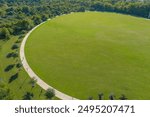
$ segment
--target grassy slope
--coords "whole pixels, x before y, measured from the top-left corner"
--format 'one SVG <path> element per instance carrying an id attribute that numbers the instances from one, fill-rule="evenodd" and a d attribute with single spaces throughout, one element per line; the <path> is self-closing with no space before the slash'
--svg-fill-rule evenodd
<path id="1" fill-rule="evenodd" d="M 150 21 L 146 20 L 146 19 L 112 13 L 94 13 L 88 12 L 90 13 L 77 13 L 60 17 L 57 18 L 46 23 L 32 33 L 27 42 L 26 49 L 27 60 L 32 67 L 35 72 L 45 81 L 59 90 L 68 94 L 76 97 L 82 99 L 87 99 L 88 96 L 94 96 L 95 100 L 98 92 L 104 92 L 105 100 L 112 91 L 117 97 L 123 93 L 130 99 L 150 99 L 150 92 L 149 94 L 150 86 L 150 51 L 150 32 L 149 34 L 150 26 Z"/>
<path id="2" fill-rule="evenodd" d="M 15 74 L 16 72 L 17 74 L 18 69 L 15 67 L 9 71 L 7 72 L 4 71 L 4 70 L 8 65 L 13 64 L 17 64 L 16 59 L 12 58 L 6 58 L 7 54 L 11 52 L 16 51 L 11 49 L 12 45 L 17 41 L 17 37 L 14 37 L 12 38 L 8 41 L 6 42 L 0 41 L 0 48 L 1 46 L 0 51 L 0 78 L 4 78 L 3 79 L 8 86 L 11 90 L 13 92 L 14 98 L 15 99 L 22 99 L 23 95 L 26 93 L 24 92 L 30 91 L 28 92 L 33 92 L 34 96 L 33 100 L 34 99 L 45 99 L 44 95 L 43 95 L 45 91 L 44 90 L 42 94 L 41 92 L 41 96 L 39 96 L 40 94 L 41 89 L 40 87 L 36 85 L 36 87 L 31 90 L 31 85 L 29 83 L 30 80 L 29 77 L 23 69 L 23 67 L 21 71 L 19 71 L 19 77 L 15 80 L 10 83 L 8 83 L 9 80 L 11 76 Z"/>

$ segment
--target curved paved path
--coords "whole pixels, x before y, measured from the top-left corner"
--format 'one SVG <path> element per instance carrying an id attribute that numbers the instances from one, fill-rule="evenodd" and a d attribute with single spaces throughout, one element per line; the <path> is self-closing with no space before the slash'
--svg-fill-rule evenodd
<path id="1" fill-rule="evenodd" d="M 37 84 L 45 90 L 47 90 L 49 88 L 53 88 L 55 91 L 55 96 L 63 100 L 79 100 L 75 98 L 65 94 L 59 91 L 46 83 L 38 76 L 36 75 L 29 65 L 26 59 L 24 51 L 25 45 L 26 42 L 29 36 L 32 32 L 34 30 L 39 26 L 43 24 L 44 23 L 46 22 L 44 22 L 40 24 L 35 27 L 30 31 L 28 33 L 24 38 L 21 44 L 20 51 L 20 58 L 23 66 L 25 70 L 28 74 L 30 77 L 31 78 L 33 78 L 37 80 Z"/>

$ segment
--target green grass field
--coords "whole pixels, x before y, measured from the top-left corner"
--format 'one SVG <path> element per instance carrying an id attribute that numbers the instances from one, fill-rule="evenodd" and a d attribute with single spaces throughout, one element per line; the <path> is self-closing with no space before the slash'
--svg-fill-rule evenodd
<path id="1" fill-rule="evenodd" d="M 99 92 L 104 92 L 104 99 L 108 99 L 109 94 L 114 93 L 118 99 L 121 94 L 125 94 L 128 99 L 150 99 L 150 21 L 143 18 L 139 18 L 131 16 L 118 14 L 114 13 L 100 12 L 87 12 L 85 13 L 77 13 L 61 16 L 51 20 L 47 22 L 38 28 L 30 35 L 28 40 L 26 44 L 25 53 L 29 64 L 36 73 L 46 82 L 57 89 L 67 94 L 75 97 L 81 99 L 86 99 L 90 96 L 92 96 L 96 99 Z"/>

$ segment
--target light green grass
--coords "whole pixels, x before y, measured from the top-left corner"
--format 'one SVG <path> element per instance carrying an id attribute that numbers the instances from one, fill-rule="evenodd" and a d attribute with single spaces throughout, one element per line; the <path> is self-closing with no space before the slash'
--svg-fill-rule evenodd
<path id="1" fill-rule="evenodd" d="M 140 18 L 124 15 L 112 13 L 98 12 L 87 12 L 85 13 L 76 13 L 58 17 L 47 22 L 35 30 L 30 36 L 28 40 L 26 45 L 25 52 L 29 64 L 36 73 L 46 82 L 50 85 L 63 92 L 67 94 L 75 97 L 81 99 L 86 99 L 90 96 L 93 96 L 96 100 L 98 92 L 103 92 L 106 100 L 110 93 L 114 93 L 117 98 L 122 94 L 126 95 L 128 99 L 150 99 L 150 31 L 150 21 Z"/>

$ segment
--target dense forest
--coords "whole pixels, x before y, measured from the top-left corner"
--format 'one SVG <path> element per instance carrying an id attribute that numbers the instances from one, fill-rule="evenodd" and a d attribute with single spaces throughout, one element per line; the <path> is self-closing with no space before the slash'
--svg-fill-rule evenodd
<path id="1" fill-rule="evenodd" d="M 12 34 L 13 35 L 18 35 L 26 33 L 28 31 L 36 25 L 41 23 L 49 18 L 52 18 L 58 15 L 65 14 L 72 12 L 96 11 L 102 11 L 115 12 L 119 13 L 128 14 L 140 17 L 149 18 L 150 18 L 150 4 L 149 0 L 0 0 L 0 39 L 6 40 L 10 38 Z"/>

